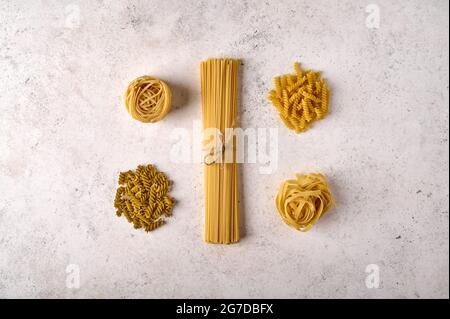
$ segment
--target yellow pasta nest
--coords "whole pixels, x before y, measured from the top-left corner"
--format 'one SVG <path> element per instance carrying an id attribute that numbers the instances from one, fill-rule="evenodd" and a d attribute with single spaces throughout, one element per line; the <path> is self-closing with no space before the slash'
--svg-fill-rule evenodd
<path id="1" fill-rule="evenodd" d="M 280 215 L 286 224 L 301 231 L 307 231 L 326 213 L 333 203 L 333 198 L 324 176 L 316 173 L 304 174 L 296 174 L 296 179 L 287 180 L 282 183 L 276 197 L 276 206 Z"/>
<path id="2" fill-rule="evenodd" d="M 294 66 L 296 74 L 290 75 L 275 76 L 274 81 L 275 89 L 269 92 L 269 99 L 278 111 L 281 118 L 284 123 L 288 128 L 293 130 L 297 133 L 304 131 L 315 121 L 323 118 L 328 112 L 329 90 L 324 79 L 320 78 L 320 72 L 314 72 L 310 70 L 305 73 L 300 69 L 300 64 L 296 62 Z"/>
<path id="3" fill-rule="evenodd" d="M 116 213 L 119 217 L 123 215 L 136 229 L 141 228 L 148 232 L 164 224 L 166 218 L 171 216 L 174 200 L 167 194 L 170 189 L 171 184 L 165 174 L 157 171 L 155 167 L 151 165 L 143 166 L 141 165 L 134 171 L 121 172 L 119 176 L 118 187 L 115 198 L 114 205 L 117 210 Z"/>
<path id="4" fill-rule="evenodd" d="M 171 91 L 168 85 L 161 80 L 150 76 L 143 76 L 133 80 L 128 86 L 125 93 L 125 105 L 128 112 L 134 119 L 147 123 L 159 121 L 165 117 L 171 108 Z"/>

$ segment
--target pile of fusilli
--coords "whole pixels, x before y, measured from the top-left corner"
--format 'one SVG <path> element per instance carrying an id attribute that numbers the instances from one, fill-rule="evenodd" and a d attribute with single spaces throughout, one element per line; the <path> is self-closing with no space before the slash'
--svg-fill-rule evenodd
<path id="1" fill-rule="evenodd" d="M 150 164 L 146 166 L 139 165 L 135 171 L 121 172 L 119 176 L 119 186 L 117 190 L 114 205 L 117 210 L 116 214 L 120 216 L 124 215 L 128 221 L 133 224 L 135 228 L 143 228 L 148 232 L 164 224 L 164 219 L 172 215 L 172 208 L 174 204 L 174 200 L 167 194 L 170 188 L 171 184 L 165 174 L 157 171 L 155 167 Z"/>
<path id="2" fill-rule="evenodd" d="M 307 129 L 313 121 L 321 119 L 328 113 L 328 100 L 329 90 L 324 79 L 320 78 L 320 72 L 314 72 L 310 70 L 305 73 L 302 72 L 299 63 L 295 63 L 294 66 L 296 74 L 277 76 L 274 79 L 275 89 L 270 91 L 269 95 L 269 99 L 278 111 L 282 120 L 288 128 L 293 130 L 297 133 L 301 132 Z"/>

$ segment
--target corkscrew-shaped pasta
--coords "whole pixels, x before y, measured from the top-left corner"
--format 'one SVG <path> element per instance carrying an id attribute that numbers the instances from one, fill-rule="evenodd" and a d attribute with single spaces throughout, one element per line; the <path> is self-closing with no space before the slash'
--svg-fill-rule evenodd
<path id="1" fill-rule="evenodd" d="M 161 80 L 150 76 L 141 76 L 141 77 L 134 79 L 128 86 L 125 93 L 125 105 L 128 112 L 134 119 L 147 123 L 150 122 L 157 122 L 164 118 L 171 109 L 171 91 L 168 85 Z"/>
<path id="2" fill-rule="evenodd" d="M 167 194 L 170 189 L 171 184 L 165 174 L 157 171 L 155 167 L 151 165 L 144 166 L 140 165 L 135 171 L 120 172 L 119 177 L 119 186 L 116 193 L 114 205 L 117 210 L 116 213 L 119 217 L 124 215 L 128 222 L 132 223 L 136 229 L 141 228 L 148 232 L 157 228 L 164 224 L 166 218 L 171 216 L 174 200 Z"/>
<path id="3" fill-rule="evenodd" d="M 296 179 L 287 180 L 282 183 L 276 197 L 276 206 L 280 215 L 286 224 L 301 231 L 307 231 L 326 213 L 333 203 L 333 198 L 325 178 L 322 174 L 313 173 L 303 175 L 301 174 L 296 174 Z"/>
<path id="4" fill-rule="evenodd" d="M 269 99 L 277 110 L 283 122 L 288 128 L 293 130 L 297 133 L 304 131 L 315 121 L 323 118 L 328 112 L 329 94 L 329 90 L 324 79 L 320 78 L 320 72 L 316 73 L 310 70 L 304 74 L 300 67 L 300 63 L 294 63 L 295 75 L 289 75 L 275 76 L 274 83 L 275 88 L 269 92 Z"/>

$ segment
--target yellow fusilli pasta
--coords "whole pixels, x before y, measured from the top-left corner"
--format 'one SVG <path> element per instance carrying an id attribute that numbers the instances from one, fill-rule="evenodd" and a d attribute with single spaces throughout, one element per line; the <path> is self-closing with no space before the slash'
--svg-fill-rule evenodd
<path id="1" fill-rule="evenodd" d="M 315 121 L 323 118 L 328 113 L 329 91 L 324 79 L 321 79 L 319 72 L 314 72 L 310 70 L 305 73 L 301 70 L 300 63 L 294 63 L 295 75 L 289 75 L 275 76 L 274 83 L 275 88 L 269 92 L 269 99 L 277 110 L 283 122 L 288 128 L 293 130 L 297 133 L 304 131 Z"/>

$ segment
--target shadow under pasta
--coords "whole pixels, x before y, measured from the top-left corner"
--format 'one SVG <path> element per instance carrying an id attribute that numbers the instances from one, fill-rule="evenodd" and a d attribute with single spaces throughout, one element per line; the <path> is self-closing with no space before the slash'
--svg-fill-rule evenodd
<path id="1" fill-rule="evenodd" d="M 171 88 L 172 98 L 172 112 L 182 108 L 184 106 L 188 105 L 189 101 L 189 88 L 183 84 L 181 83 L 172 82 L 168 82 L 169 87 Z"/>

